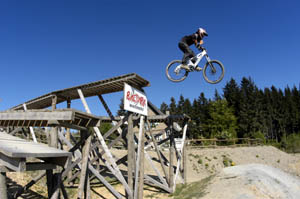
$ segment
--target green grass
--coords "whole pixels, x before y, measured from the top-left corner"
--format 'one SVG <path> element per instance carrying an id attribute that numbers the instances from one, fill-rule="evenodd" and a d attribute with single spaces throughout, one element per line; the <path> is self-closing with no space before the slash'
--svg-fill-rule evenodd
<path id="1" fill-rule="evenodd" d="M 214 177 L 214 175 L 211 176 L 206 178 L 200 181 L 187 184 L 179 185 L 176 186 L 176 190 L 175 191 L 172 195 L 174 198 L 175 199 L 187 199 L 198 198 L 203 196 L 206 194 L 205 189 L 209 183 Z"/>

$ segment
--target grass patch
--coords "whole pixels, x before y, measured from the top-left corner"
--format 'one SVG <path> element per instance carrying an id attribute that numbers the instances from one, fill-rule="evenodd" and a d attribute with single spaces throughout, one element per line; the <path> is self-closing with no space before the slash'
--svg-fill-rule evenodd
<path id="1" fill-rule="evenodd" d="M 206 194 L 205 189 L 209 183 L 214 177 L 214 175 L 212 175 L 200 181 L 187 184 L 179 185 L 176 186 L 176 190 L 175 191 L 172 195 L 174 198 L 175 199 L 189 199 L 201 197 L 205 195 Z"/>
<path id="2" fill-rule="evenodd" d="M 224 158 L 223 156 L 223 163 L 224 167 L 233 166 L 235 165 L 232 165 L 233 161 L 229 158 L 225 156 Z"/>

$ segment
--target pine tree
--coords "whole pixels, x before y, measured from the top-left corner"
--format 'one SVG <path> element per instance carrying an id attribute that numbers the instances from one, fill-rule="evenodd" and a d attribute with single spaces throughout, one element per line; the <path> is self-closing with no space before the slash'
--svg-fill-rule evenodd
<path id="1" fill-rule="evenodd" d="M 259 116 L 258 95 L 258 89 L 250 77 L 247 79 L 248 78 L 243 78 L 241 82 L 241 97 L 239 111 L 239 137 L 253 137 L 254 133 L 258 132 L 260 129 L 261 125 L 259 122 Z"/>
<path id="2" fill-rule="evenodd" d="M 240 98 L 241 100 L 240 94 L 240 90 L 237 83 L 236 82 L 232 77 L 231 79 L 225 86 L 223 90 L 224 96 L 224 97 L 227 101 L 229 106 L 232 107 L 233 107 L 236 118 L 237 117 L 240 110 L 239 111 L 240 103 Z"/>
<path id="3" fill-rule="evenodd" d="M 160 111 L 164 113 L 165 114 L 167 113 L 165 112 L 169 110 L 169 109 L 168 105 L 164 102 L 163 102 L 160 107 Z"/>
<path id="4" fill-rule="evenodd" d="M 171 115 L 173 114 L 177 114 L 177 109 L 176 102 L 174 97 L 171 97 L 171 102 L 169 106 L 169 110 Z"/>
<path id="5" fill-rule="evenodd" d="M 119 110 L 117 111 L 117 115 L 120 116 L 125 116 L 127 112 L 124 108 L 124 104 L 123 99 L 122 97 L 121 100 L 119 101 L 121 101 L 119 105 Z"/>
<path id="6" fill-rule="evenodd" d="M 212 101 L 209 106 L 208 112 L 209 116 L 208 121 L 204 126 L 204 131 L 208 132 L 210 138 L 217 138 L 224 139 L 235 138 L 236 136 L 237 123 L 236 122 L 237 120 L 234 114 L 233 109 L 229 107 L 227 102 L 225 99 L 221 100 Z"/>

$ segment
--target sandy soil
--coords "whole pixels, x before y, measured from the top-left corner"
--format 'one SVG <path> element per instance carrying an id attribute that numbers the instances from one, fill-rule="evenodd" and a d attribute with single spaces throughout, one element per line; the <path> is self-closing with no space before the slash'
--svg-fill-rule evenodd
<path id="1" fill-rule="evenodd" d="M 258 146 L 256 147 L 221 148 L 213 149 L 189 149 L 187 152 L 188 156 L 187 157 L 188 162 L 187 167 L 187 178 L 188 182 L 192 182 L 199 181 L 211 175 L 215 175 L 215 177 L 208 188 L 208 193 L 222 193 L 221 189 L 215 189 L 213 186 L 215 182 L 217 187 L 222 185 L 223 181 L 221 183 L 220 179 L 224 178 L 226 180 L 226 177 L 222 176 L 224 168 L 233 168 L 234 165 L 261 164 L 277 168 L 290 174 L 293 176 L 300 176 L 300 154 L 294 155 L 288 154 L 270 146 Z M 156 189 L 146 187 L 144 194 L 144 198 L 173 198 L 165 193 L 161 193 Z M 92 189 L 92 198 L 115 198 L 104 188 L 100 188 L 99 186 Z M 8 176 L 15 181 L 21 180 L 21 184 L 25 184 L 28 178 L 24 178 L 22 174 L 9 173 Z M 151 167 L 147 160 L 145 160 L 145 173 L 152 175 L 157 175 Z M 113 155 L 119 158 L 127 154 L 127 152 L 123 150 L 112 150 Z M 154 160 L 153 163 L 163 176 L 161 165 Z M 242 184 L 238 180 L 237 182 L 228 180 L 227 182 L 233 186 Z M 46 188 L 40 185 L 33 188 L 33 190 L 37 190 L 40 194 L 42 189 Z M 119 185 L 115 185 L 117 190 L 118 190 L 123 194 L 125 189 Z M 156 160 L 157 158 L 155 152 L 151 151 L 147 153 Z M 124 164 L 119 167 L 122 171 L 126 172 L 126 168 Z M 208 195 L 204 198 L 215 198 Z M 165 156 L 168 157 L 168 152 L 164 152 Z M 76 196 L 76 187 L 73 190 Z M 229 191 L 230 187 L 228 187 Z"/>
<path id="2" fill-rule="evenodd" d="M 248 164 L 246 165 L 242 165 L 229 167 L 225 168 L 215 177 L 213 181 L 206 190 L 207 194 L 201 199 L 224 199 L 222 198 L 231 199 L 275 199 L 300 199 L 300 178 L 287 173 L 279 169 L 261 164 Z"/>
<path id="3" fill-rule="evenodd" d="M 228 166 L 237 165 L 249 164 L 253 163 L 262 164 L 278 168 L 289 173 L 296 176 L 300 176 L 300 154 L 295 155 L 286 153 L 277 149 L 277 148 L 270 146 L 258 146 L 256 147 L 251 147 L 229 148 L 207 149 L 192 149 L 188 151 L 188 160 L 189 160 L 187 177 L 188 175 L 188 182 L 198 181 L 207 177 L 211 175 L 216 174 L 222 171 L 225 167 L 226 161 Z"/>

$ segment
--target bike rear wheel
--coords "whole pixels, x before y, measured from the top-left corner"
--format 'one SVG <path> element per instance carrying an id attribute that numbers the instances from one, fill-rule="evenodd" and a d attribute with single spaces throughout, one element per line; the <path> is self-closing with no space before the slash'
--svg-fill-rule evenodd
<path id="1" fill-rule="evenodd" d="M 214 84 L 218 83 L 223 79 L 225 71 L 223 64 L 220 61 L 216 60 L 212 60 L 208 62 L 207 62 L 204 67 L 203 72 L 204 79 L 209 83 Z"/>
<path id="2" fill-rule="evenodd" d="M 166 70 L 166 75 L 169 80 L 175 82 L 180 82 L 184 80 L 188 75 L 188 71 L 187 71 L 184 69 L 180 68 L 180 65 L 182 65 L 182 61 L 180 60 L 174 60 L 167 65 Z"/>

